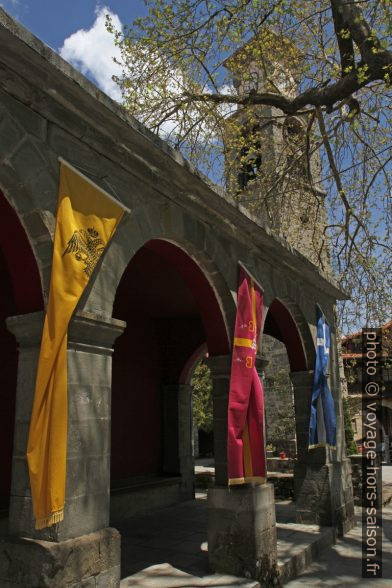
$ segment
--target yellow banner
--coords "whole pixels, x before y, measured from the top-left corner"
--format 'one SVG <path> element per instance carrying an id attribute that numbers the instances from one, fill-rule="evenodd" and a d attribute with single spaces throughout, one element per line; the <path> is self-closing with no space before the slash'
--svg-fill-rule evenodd
<path id="1" fill-rule="evenodd" d="M 37 371 L 33 409 L 30 425 L 27 454 L 36 529 L 48 527 L 64 519 L 67 433 L 67 328 L 73 313 L 98 261 L 113 235 L 125 209 L 89 180 L 62 162 L 60 169 L 60 181 L 50 288 L 49 296 L 43 331 Z"/>

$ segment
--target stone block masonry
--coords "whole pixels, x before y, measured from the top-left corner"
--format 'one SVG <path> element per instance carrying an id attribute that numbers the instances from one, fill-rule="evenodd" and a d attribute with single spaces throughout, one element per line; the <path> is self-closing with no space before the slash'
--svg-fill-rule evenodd
<path id="1" fill-rule="evenodd" d="M 106 528 L 97 532 L 60 542 L 54 542 L 16 537 L 0 537 L 0 586 L 18 588 L 54 588 L 65 587 L 70 588 L 78 586 L 110 588 L 118 587 L 120 577 L 120 534 L 116 529 Z"/>
<path id="2" fill-rule="evenodd" d="M 251 578 L 266 582 L 270 586 L 276 572 L 276 561 L 277 557 L 275 509 L 273 484 L 264 484 L 254 487 L 216 488 L 210 488 L 208 494 L 208 543 L 209 561 L 212 569 L 219 573 L 227 573 L 237 576 Z"/>

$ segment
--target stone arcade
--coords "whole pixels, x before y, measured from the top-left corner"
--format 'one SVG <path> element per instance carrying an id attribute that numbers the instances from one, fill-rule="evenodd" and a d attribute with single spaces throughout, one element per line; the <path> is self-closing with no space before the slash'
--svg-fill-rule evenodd
<path id="1" fill-rule="evenodd" d="M 271 484 L 228 491 L 226 461 L 227 408 L 231 345 L 235 314 L 238 259 L 250 269 L 265 289 L 264 332 L 286 343 L 295 397 L 298 460 L 295 471 L 296 512 L 298 521 L 334 526 L 342 534 L 353 525 L 351 470 L 345 455 L 342 409 L 335 335 L 332 327 L 331 382 L 338 422 L 338 451 L 319 449 L 308 453 L 306 442 L 315 353 L 315 304 L 320 303 L 330 323 L 334 324 L 333 305 L 344 294 L 307 259 L 271 233 L 252 216 L 206 182 L 182 157 L 142 126 L 58 56 L 0 10 L 0 348 L 3 361 L 0 375 L 1 499 L 0 582 L 2 587 L 120 586 L 120 535 L 109 525 L 136 512 L 193 498 L 190 377 L 196 360 L 207 350 L 213 377 L 216 483 L 209 493 L 209 557 L 213 570 L 258 577 L 273 571 L 276 558 L 276 539 L 274 497 Z M 69 424 L 65 521 L 40 532 L 34 530 L 25 453 L 43 315 L 50 277 L 54 220 L 58 188 L 59 156 L 63 157 L 131 208 L 92 279 L 69 329 Z"/>

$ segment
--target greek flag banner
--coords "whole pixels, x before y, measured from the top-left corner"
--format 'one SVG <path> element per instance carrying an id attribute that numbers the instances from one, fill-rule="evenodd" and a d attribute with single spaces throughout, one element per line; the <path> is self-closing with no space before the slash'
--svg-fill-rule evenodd
<path id="1" fill-rule="evenodd" d="M 328 446 L 332 448 L 336 448 L 336 418 L 333 398 L 327 382 L 327 371 L 329 359 L 330 343 L 330 327 L 321 309 L 317 305 L 317 349 L 311 405 L 309 431 L 309 438 L 308 449 L 319 447 Z"/>

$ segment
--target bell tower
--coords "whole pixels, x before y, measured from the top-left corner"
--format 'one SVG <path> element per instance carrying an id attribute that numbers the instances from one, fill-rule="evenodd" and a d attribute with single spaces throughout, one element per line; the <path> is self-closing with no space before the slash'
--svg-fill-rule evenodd
<path id="1" fill-rule="evenodd" d="M 326 224 L 325 193 L 321 188 L 321 165 L 319 155 L 312 148 L 312 136 L 308 128 L 309 120 L 307 114 L 287 115 L 277 107 L 261 105 L 239 106 L 227 121 L 226 168 L 227 189 L 237 200 L 272 230 L 326 272 L 330 267 L 324 228 Z M 301 56 L 296 48 L 285 39 L 267 31 L 252 40 L 226 60 L 225 65 L 232 75 L 234 86 L 239 95 L 270 93 L 282 94 L 290 98 L 296 95 Z"/>

